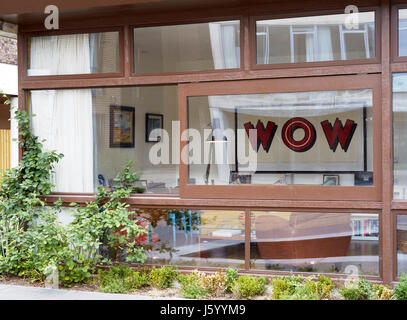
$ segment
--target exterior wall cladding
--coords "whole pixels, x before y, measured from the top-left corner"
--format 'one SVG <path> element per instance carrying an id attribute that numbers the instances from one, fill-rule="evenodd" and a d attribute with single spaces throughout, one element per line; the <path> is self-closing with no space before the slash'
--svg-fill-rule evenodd
<path id="1" fill-rule="evenodd" d="M 0 37 L 0 63 L 8 64 L 17 65 L 17 41 L 18 40 L 1 36 Z"/>

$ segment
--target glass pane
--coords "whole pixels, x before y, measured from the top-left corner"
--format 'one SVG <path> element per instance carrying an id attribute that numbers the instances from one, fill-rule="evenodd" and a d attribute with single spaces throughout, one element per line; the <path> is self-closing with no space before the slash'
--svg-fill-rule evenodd
<path id="1" fill-rule="evenodd" d="M 27 72 L 29 76 L 54 75 L 86 74 L 107 73 L 116 73 L 120 72 L 119 59 L 119 32 L 104 32 L 102 33 L 70 34 L 66 35 L 31 37 L 29 40 L 29 55 Z"/>
<path id="2" fill-rule="evenodd" d="M 399 11 L 399 15 L 398 36 L 398 55 L 401 56 L 407 56 L 407 9 L 400 9 Z"/>
<path id="3" fill-rule="evenodd" d="M 394 199 L 407 199 L 407 144 L 406 140 L 407 134 L 407 109 L 406 105 L 407 99 L 407 74 L 393 74 L 393 129 L 394 157 Z"/>
<path id="4" fill-rule="evenodd" d="M 397 218 L 397 265 L 398 275 L 401 275 L 401 273 L 406 273 L 407 275 L 407 215 L 398 215 Z"/>
<path id="5" fill-rule="evenodd" d="M 251 220 L 251 269 L 292 271 L 301 272 L 332 273 L 346 273 L 345 270 L 356 270 L 361 275 L 379 275 L 379 222 L 377 214 L 342 213 L 285 212 L 252 211 Z"/>
<path id="6" fill-rule="evenodd" d="M 375 58 L 375 16 L 374 12 L 358 13 L 357 20 L 353 20 L 353 17 L 345 14 L 313 16 L 306 17 L 266 20 L 256 21 L 257 64 L 275 64 L 343 60 L 366 59 Z M 346 19 L 351 18 L 350 22 L 356 22 L 356 24 L 349 25 Z"/>
<path id="7" fill-rule="evenodd" d="M 134 73 L 153 73 L 176 72 L 222 69 L 240 68 L 240 21 L 225 21 L 206 23 L 166 26 L 139 28 L 134 29 Z"/>
<path id="8" fill-rule="evenodd" d="M 373 185 L 372 110 L 372 89 L 356 90 L 328 91 L 205 96 L 188 98 L 189 153 L 189 183 L 200 185 L 211 184 L 215 185 L 244 184 L 352 186 L 360 186 Z"/>
<path id="9" fill-rule="evenodd" d="M 144 87 L 125 87 L 92 89 L 31 91 L 31 110 L 35 115 L 32 121 L 35 134 L 46 140 L 44 146 L 46 150 L 56 150 L 65 156 L 56 167 L 55 182 L 56 186 L 55 191 L 62 192 L 93 192 L 99 186 L 107 186 L 114 187 L 114 179 L 117 174 L 131 159 L 134 163 L 133 169 L 139 172 L 139 180 L 135 184 L 141 193 L 175 194 L 179 192 L 178 182 L 179 172 L 177 163 L 156 163 L 150 153 L 161 137 L 168 147 L 169 156 L 171 160 L 172 142 L 165 138 L 163 128 L 170 136 L 172 132 L 172 122 L 178 120 L 177 86 L 149 86 Z M 145 134 L 155 128 L 156 136 Z"/>
<path id="10" fill-rule="evenodd" d="M 244 268 L 245 241 L 244 239 L 245 213 L 241 211 L 209 210 L 178 210 L 156 209 L 139 209 L 139 218 L 145 219 L 149 226 L 149 233 L 144 242 L 151 246 L 147 263 L 162 264 L 169 264 L 187 266 L 216 267 L 227 267 Z"/>

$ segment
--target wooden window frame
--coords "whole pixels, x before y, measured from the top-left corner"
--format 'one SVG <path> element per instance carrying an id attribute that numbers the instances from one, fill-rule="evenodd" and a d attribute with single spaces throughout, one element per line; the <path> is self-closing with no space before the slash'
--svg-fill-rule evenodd
<path id="1" fill-rule="evenodd" d="M 256 22 L 260 20 L 267 20 L 291 18 L 296 18 L 327 15 L 334 14 L 344 14 L 344 10 L 329 10 L 309 11 L 303 12 L 268 15 L 259 15 L 250 17 L 250 50 L 251 54 L 250 67 L 254 70 L 270 70 L 293 68 L 320 67 L 339 66 L 365 65 L 381 63 L 381 51 L 380 40 L 381 30 L 380 7 L 375 6 L 373 7 L 365 7 L 359 8 L 359 12 L 374 12 L 375 20 L 375 57 L 367 59 L 343 60 L 309 62 L 289 63 L 267 64 L 257 64 L 257 47 L 256 26 Z"/>
<path id="2" fill-rule="evenodd" d="M 129 37 L 130 69 L 130 77 L 144 77 L 167 76 L 181 76 L 185 75 L 208 74 L 222 74 L 226 72 L 235 73 L 243 70 L 244 61 L 245 61 L 244 57 L 245 51 L 243 46 L 245 38 L 244 16 L 240 15 L 234 15 L 232 16 L 223 16 L 210 19 L 205 19 L 201 18 L 197 19 L 181 20 L 172 20 L 166 23 L 158 22 L 146 24 L 147 23 L 133 24 L 129 25 Z M 151 73 L 135 73 L 134 54 L 134 29 L 141 28 L 174 26 L 216 22 L 229 21 L 232 20 L 239 21 L 240 27 L 240 64 L 239 68 L 204 70 L 190 71 Z"/>
<path id="3" fill-rule="evenodd" d="M 392 6 L 391 11 L 391 46 L 391 52 L 392 62 L 397 63 L 407 62 L 407 56 L 399 56 L 399 33 L 398 29 L 399 25 L 399 10 L 403 9 L 407 9 L 407 4 L 397 4 Z M 396 73 L 398 71 L 392 70 Z M 403 69 L 407 70 L 407 67 Z"/>
<path id="4" fill-rule="evenodd" d="M 126 66 L 125 61 L 124 34 L 124 26 L 118 26 L 116 27 L 101 27 L 81 29 L 61 30 L 56 30 L 36 32 L 24 33 L 20 36 L 22 37 L 17 40 L 22 42 L 22 60 L 20 60 L 19 66 L 21 69 L 21 73 L 22 81 L 34 81 L 57 80 L 73 80 L 109 78 L 123 77 L 124 75 Z M 31 37 L 48 36 L 57 36 L 77 34 L 102 33 L 104 32 L 118 32 L 119 36 L 119 72 L 103 73 L 76 74 L 54 75 L 42 75 L 32 76 L 28 75 L 28 67 L 29 49 L 28 41 Z"/>
<path id="5" fill-rule="evenodd" d="M 282 200 L 286 199 L 313 200 L 364 200 L 381 201 L 381 145 L 380 141 L 381 135 L 380 92 L 380 77 L 376 75 L 359 75 L 357 76 L 338 76 L 309 78 L 305 81 L 298 79 L 283 79 L 259 80 L 190 84 L 183 84 L 179 86 L 179 119 L 181 123 L 181 132 L 187 129 L 187 97 L 216 95 L 247 94 L 319 91 L 363 89 L 372 89 L 373 99 L 372 113 L 373 121 L 373 181 L 373 186 L 328 186 L 318 186 L 312 185 L 302 186 L 298 185 L 278 186 L 261 184 L 257 185 L 209 185 L 188 185 L 188 165 L 180 161 L 180 196 L 184 198 L 202 198 L 267 199 Z M 187 147 L 187 142 L 180 139 L 180 151 Z"/>

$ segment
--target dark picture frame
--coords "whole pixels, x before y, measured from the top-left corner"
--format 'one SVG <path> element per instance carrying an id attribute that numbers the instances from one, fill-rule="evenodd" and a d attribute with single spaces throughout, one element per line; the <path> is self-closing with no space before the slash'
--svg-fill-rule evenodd
<path id="1" fill-rule="evenodd" d="M 135 143 L 135 107 L 124 106 L 110 105 L 110 148 L 133 148 Z"/>
<path id="2" fill-rule="evenodd" d="M 147 113 L 146 112 L 145 121 L 145 142 L 158 142 L 161 140 L 161 136 L 154 137 L 150 137 L 150 133 L 155 129 L 159 129 L 163 130 L 163 114 Z"/>

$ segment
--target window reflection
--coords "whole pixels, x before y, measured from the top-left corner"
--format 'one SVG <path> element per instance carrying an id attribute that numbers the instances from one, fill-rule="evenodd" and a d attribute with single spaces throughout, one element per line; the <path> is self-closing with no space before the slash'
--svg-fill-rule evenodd
<path id="1" fill-rule="evenodd" d="M 134 29 L 134 73 L 152 73 L 175 72 L 240 68 L 240 21 L 224 21 L 217 22 L 181 25 L 138 28 Z"/>
<path id="2" fill-rule="evenodd" d="M 361 274 L 368 275 L 378 275 L 379 223 L 377 214 L 323 213 L 297 212 L 265 212 L 258 211 L 252 212 L 251 223 L 251 267 L 255 269 L 280 270 L 306 272 L 344 273 L 346 267 L 350 265 L 356 266 Z"/>
<path id="3" fill-rule="evenodd" d="M 367 59 L 375 57 L 374 12 L 367 12 L 358 14 L 359 24 L 357 28 L 348 29 L 344 24 L 347 16 L 343 14 L 269 20 L 256 21 L 257 60 L 257 64 L 275 64 L 343 60 Z"/>

